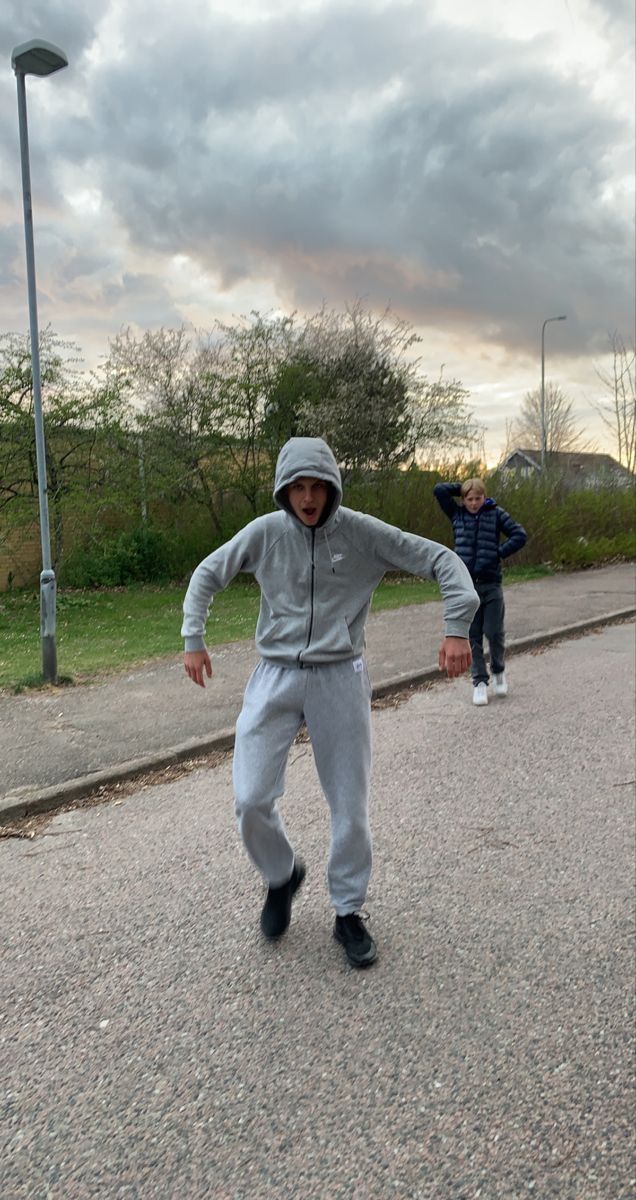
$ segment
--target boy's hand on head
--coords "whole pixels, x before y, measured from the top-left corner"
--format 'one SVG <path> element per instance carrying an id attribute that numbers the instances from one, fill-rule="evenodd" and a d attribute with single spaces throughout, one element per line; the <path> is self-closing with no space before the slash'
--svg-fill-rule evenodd
<path id="1" fill-rule="evenodd" d="M 468 670 L 472 661 L 472 655 L 469 640 L 465 638 L 448 636 L 443 639 L 439 652 L 438 661 L 441 670 L 445 670 L 450 678 L 458 677 Z"/>
<path id="2" fill-rule="evenodd" d="M 207 649 L 199 651 L 186 651 L 184 654 L 184 668 L 187 675 L 193 682 L 202 687 L 205 687 L 204 672 L 210 678 L 213 674 L 211 662 Z"/>

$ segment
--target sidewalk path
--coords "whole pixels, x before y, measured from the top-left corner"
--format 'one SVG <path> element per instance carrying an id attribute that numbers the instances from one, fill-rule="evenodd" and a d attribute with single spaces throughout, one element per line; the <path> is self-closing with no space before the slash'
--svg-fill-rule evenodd
<path id="1" fill-rule="evenodd" d="M 21 806 L 67 798 L 114 779 L 165 764 L 172 759 L 206 752 L 222 739 L 229 746 L 245 683 L 257 659 L 252 641 L 222 645 L 212 649 L 214 677 L 203 692 L 184 677 L 180 654 L 126 674 L 106 677 L 94 684 L 21 695 L 0 693 L 0 816 Z M 557 633 L 585 623 L 606 621 L 636 611 L 633 564 L 620 564 L 600 569 L 543 578 L 507 587 L 506 594 L 508 643 L 513 650 L 515 641 L 527 645 L 527 639 L 551 640 Z M 442 626 L 441 604 L 436 602 L 372 615 L 368 624 L 367 653 L 375 694 L 420 682 L 435 671 Z"/>

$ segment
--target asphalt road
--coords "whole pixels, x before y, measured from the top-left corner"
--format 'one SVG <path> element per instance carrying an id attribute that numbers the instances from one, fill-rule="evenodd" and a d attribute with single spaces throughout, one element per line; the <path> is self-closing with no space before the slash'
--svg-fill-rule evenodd
<path id="1" fill-rule="evenodd" d="M 510 661 L 511 696 L 474 709 L 466 680 L 439 684 L 375 713 L 374 827 L 376 863 L 368 903 L 381 957 L 367 973 L 349 970 L 333 937 L 324 877 L 327 822 L 308 746 L 295 746 L 283 808 L 290 833 L 308 863 L 307 883 L 295 906 L 291 929 L 279 947 L 262 943 L 257 926 L 262 891 L 237 842 L 232 816 L 229 761 L 158 787 L 142 787 L 119 802 L 57 815 L 33 840 L 0 842 L 3 887 L 0 1059 L 4 1112 L 0 1128 L 0 1194 L 4 1200 L 209 1200 L 381 1200 L 400 1198 L 615 1200 L 634 1196 L 633 982 L 634 848 L 633 626 L 618 626 Z"/>

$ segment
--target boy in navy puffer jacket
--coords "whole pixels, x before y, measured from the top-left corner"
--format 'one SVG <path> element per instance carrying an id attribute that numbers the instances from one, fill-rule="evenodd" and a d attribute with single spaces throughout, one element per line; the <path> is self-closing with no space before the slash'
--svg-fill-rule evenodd
<path id="1" fill-rule="evenodd" d="M 435 486 L 434 495 L 443 511 L 452 521 L 455 540 L 455 551 L 468 568 L 481 602 L 472 622 L 469 633 L 472 655 L 473 703 L 480 706 L 488 703 L 488 688 L 489 676 L 484 657 L 483 642 L 484 634 L 488 640 L 495 695 L 506 696 L 508 689 L 504 667 L 505 638 L 504 627 L 505 608 L 503 595 L 501 562 L 523 547 L 527 540 L 525 529 L 491 499 L 486 497 L 485 483 L 475 477 L 462 483 L 440 483 Z M 502 533 L 506 540 L 500 543 Z"/>

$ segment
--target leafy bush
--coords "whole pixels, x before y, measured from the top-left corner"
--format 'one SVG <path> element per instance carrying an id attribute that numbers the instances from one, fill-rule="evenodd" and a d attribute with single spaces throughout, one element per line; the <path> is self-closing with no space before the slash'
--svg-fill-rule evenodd
<path id="1" fill-rule="evenodd" d="M 130 531 L 120 532 L 116 537 L 92 543 L 87 547 L 76 547 L 63 565 L 60 572 L 60 580 L 65 586 L 75 588 L 124 586 L 133 582 L 155 582 L 170 579 L 172 566 L 169 541 L 164 533 L 145 524 Z"/>
<path id="2" fill-rule="evenodd" d="M 554 553 L 554 562 L 562 566 L 574 568 L 590 566 L 618 559 L 636 559 L 636 533 L 628 533 L 618 534 L 613 537 L 603 537 L 588 539 L 584 536 L 557 544 Z"/>
<path id="3" fill-rule="evenodd" d="M 634 534 L 634 496 L 630 489 L 607 488 L 572 490 L 562 478 L 518 479 L 493 474 L 486 480 L 488 493 L 528 532 L 528 544 L 509 561 L 519 566 L 549 563 L 565 567 L 583 567 L 619 558 L 636 559 L 636 538 Z M 440 510 L 432 494 L 434 485 L 442 478 L 439 473 L 414 468 L 351 485 L 346 490 L 345 501 L 350 507 L 362 510 L 400 527 L 450 546 L 454 544 L 451 523 Z M 479 472 L 473 464 L 453 464 L 443 472 L 446 479 L 462 479 Z"/>
<path id="4" fill-rule="evenodd" d="M 524 525 L 529 535 L 528 545 L 513 560 L 518 563 L 549 562 L 572 567 L 590 565 L 618 557 L 631 559 L 635 556 L 634 535 L 634 498 L 632 490 L 613 487 L 594 489 L 573 489 L 561 478 L 515 481 L 493 475 L 489 481 L 489 488 L 502 506 Z"/>
<path id="5" fill-rule="evenodd" d="M 67 541 L 68 550 L 57 571 L 61 584 L 73 588 L 124 586 L 133 582 L 155 582 L 185 579 L 200 560 L 230 538 L 254 517 L 254 510 L 237 491 L 220 492 L 215 526 L 201 506 L 187 500 L 178 505 L 163 497 L 153 505 L 151 522 L 122 529 L 123 512 L 101 514 L 89 532 L 79 521 Z M 613 560 L 636 558 L 633 491 L 614 487 L 573 490 L 561 478 L 517 479 L 492 473 L 487 480 L 488 493 L 528 530 L 528 543 L 511 561 L 516 566 L 531 566 L 548 563 L 569 569 Z M 433 498 L 433 487 L 442 477 L 439 472 L 415 467 L 408 470 L 372 473 L 347 483 L 343 500 L 348 507 L 368 513 L 398 527 L 450 546 L 454 545 L 451 525 Z M 461 479 L 480 472 L 477 463 L 450 463 L 442 467 L 444 479 Z M 255 503 L 258 512 L 270 511 L 273 505 L 270 488 L 258 492 Z"/>

